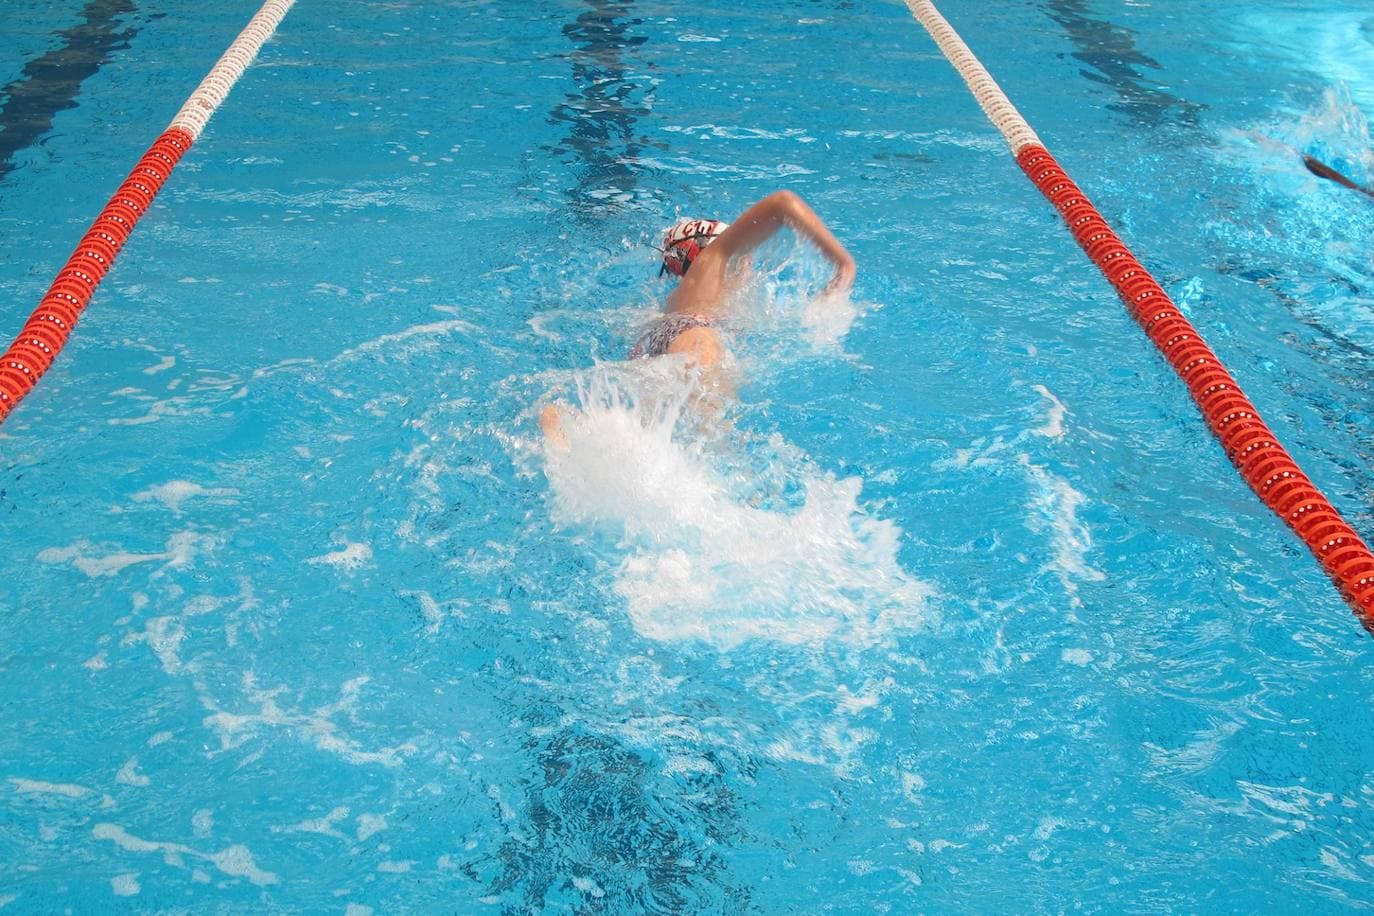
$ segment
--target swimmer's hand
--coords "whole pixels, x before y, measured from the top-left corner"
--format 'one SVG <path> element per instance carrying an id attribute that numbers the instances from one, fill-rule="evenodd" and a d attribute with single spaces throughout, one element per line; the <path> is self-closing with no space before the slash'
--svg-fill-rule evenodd
<path id="1" fill-rule="evenodd" d="M 852 288 L 856 273 L 856 266 L 853 258 L 845 251 L 841 258 L 836 261 L 836 271 L 824 290 L 823 295 L 828 296 L 843 296 L 848 294 Z"/>
<path id="2" fill-rule="evenodd" d="M 716 271 L 710 276 L 718 276 L 730 262 L 740 256 L 753 251 L 782 228 L 789 227 L 812 242 L 823 256 L 835 266 L 835 274 L 826 288 L 826 293 L 844 294 L 849 291 L 855 277 L 855 264 L 851 255 L 806 202 L 794 192 L 779 189 L 750 207 L 703 251 L 685 282 L 691 282 L 692 276 L 703 277 L 708 268 Z M 680 286 L 676 296 L 686 287 Z"/>

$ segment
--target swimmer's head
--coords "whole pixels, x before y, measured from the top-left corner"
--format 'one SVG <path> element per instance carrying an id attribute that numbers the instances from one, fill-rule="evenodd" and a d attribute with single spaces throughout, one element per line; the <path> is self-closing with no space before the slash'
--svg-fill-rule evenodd
<path id="1" fill-rule="evenodd" d="M 666 271 L 680 277 L 685 275 L 695 259 L 708 244 L 727 229 L 729 224 L 718 220 L 700 219 L 686 219 L 678 222 L 665 233 L 662 250 L 662 263 L 660 277 Z"/>

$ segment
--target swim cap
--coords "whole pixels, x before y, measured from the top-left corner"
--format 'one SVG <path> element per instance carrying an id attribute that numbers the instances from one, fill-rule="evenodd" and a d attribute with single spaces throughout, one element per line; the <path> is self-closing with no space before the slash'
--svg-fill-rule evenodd
<path id="1" fill-rule="evenodd" d="M 684 276 L 699 253 L 716 237 L 726 230 L 730 224 L 718 220 L 700 219 L 688 219 L 679 221 L 665 233 L 663 247 L 663 264 L 660 271 L 660 277 L 665 270 L 677 276 Z"/>

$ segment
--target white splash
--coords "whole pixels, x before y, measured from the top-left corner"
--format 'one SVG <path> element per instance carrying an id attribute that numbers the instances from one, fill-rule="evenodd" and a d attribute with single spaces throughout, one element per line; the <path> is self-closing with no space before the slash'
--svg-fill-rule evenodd
<path id="1" fill-rule="evenodd" d="M 53 564 L 69 562 L 79 570 L 91 578 L 106 576 L 113 576 L 129 566 L 168 559 L 168 554 L 137 554 L 125 552 L 117 552 L 101 557 L 95 557 L 85 554 L 91 547 L 88 542 L 80 542 L 65 548 L 47 548 L 40 552 L 36 558 L 39 562 Z"/>
<path id="2" fill-rule="evenodd" d="M 574 886 L 580 891 L 598 899 L 604 897 L 605 891 L 598 883 L 591 879 L 575 876 L 572 879 Z"/>
<path id="3" fill-rule="evenodd" d="M 837 350 L 859 313 L 859 307 L 846 295 L 818 296 L 807 301 L 800 316 L 799 325 L 814 349 L 820 351 Z"/>
<path id="4" fill-rule="evenodd" d="M 208 838 L 213 829 L 214 819 L 213 812 L 209 809 L 203 808 L 197 810 L 192 817 L 192 826 L 193 832 L 196 837 L 201 839 Z"/>
<path id="5" fill-rule="evenodd" d="M 843 356 L 843 343 L 855 320 L 873 306 L 868 303 L 856 303 L 846 294 L 814 294 L 829 281 L 832 268 L 807 245 L 789 233 L 766 245 L 758 266 L 747 275 L 738 290 L 731 294 L 728 306 L 731 316 L 725 323 L 742 331 L 750 338 L 746 362 L 773 367 L 818 355 Z"/>
<path id="6" fill-rule="evenodd" d="M 1367 185 L 1374 181 L 1374 143 L 1366 113 L 1351 95 L 1351 87 L 1344 83 L 1324 90 L 1320 102 L 1294 122 L 1285 122 L 1281 129 L 1281 139 L 1302 152 L 1310 153 L 1328 164 L 1336 167 L 1357 183 Z M 1374 113 L 1374 103 L 1367 110 Z"/>
<path id="7" fill-rule="evenodd" d="M 395 349 L 397 344 L 417 338 L 421 340 L 423 346 L 432 347 L 442 346 L 442 339 L 455 333 L 471 336 L 479 335 L 481 330 L 471 323 L 460 319 L 449 319 L 410 327 L 398 332 L 383 335 L 359 344 L 336 355 L 335 360 L 345 360 L 356 356 Z"/>
<path id="8" fill-rule="evenodd" d="M 645 637 L 665 641 L 698 639 L 725 649 L 754 638 L 792 644 L 837 640 L 860 646 L 884 643 L 897 633 L 920 625 L 930 588 L 907 574 L 896 561 L 901 532 L 892 522 L 870 517 L 858 505 L 861 479 L 837 480 L 797 460 L 803 501 L 789 512 L 755 505 L 747 492 L 759 483 L 747 467 L 727 472 L 728 461 L 709 440 L 689 436 L 696 417 L 685 407 L 694 390 L 688 382 L 675 384 L 603 366 L 583 380 L 577 409 L 564 416 L 567 449 L 549 448 L 546 455 L 555 519 L 564 524 L 597 526 L 616 534 L 626 552 L 616 575 L 615 590 L 626 601 L 634 626 Z"/>
<path id="9" fill-rule="evenodd" d="M 1077 592 L 1080 581 L 1102 581 L 1106 575 L 1088 564 L 1087 557 L 1093 546 L 1090 528 L 1078 518 L 1078 509 L 1089 500 L 1066 480 L 1032 461 L 1029 452 L 1016 451 L 1015 461 L 1025 472 L 1030 488 L 1028 526 L 1032 531 L 1048 533 L 1053 558 L 1045 567 L 1055 574 L 1068 594 L 1071 606 L 1082 606 Z M 1044 386 L 1037 384 L 1033 388 L 1049 403 L 1043 424 L 1020 432 L 1009 440 L 997 435 L 991 442 L 981 439 L 975 441 L 970 448 L 957 450 L 952 457 L 935 463 L 936 469 L 963 469 L 1003 466 L 1014 449 L 1031 444 L 1033 436 L 1059 440 L 1066 435 L 1067 407 Z"/>
<path id="10" fill-rule="evenodd" d="M 402 590 L 397 593 L 403 597 L 411 597 L 416 599 L 427 625 L 426 632 L 431 635 L 437 634 L 441 627 L 445 614 L 444 610 L 439 604 L 428 592 L 421 590 Z"/>

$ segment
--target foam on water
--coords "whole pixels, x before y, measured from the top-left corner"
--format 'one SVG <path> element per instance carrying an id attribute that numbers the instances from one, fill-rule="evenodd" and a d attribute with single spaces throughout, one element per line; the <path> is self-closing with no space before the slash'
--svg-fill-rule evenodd
<path id="1" fill-rule="evenodd" d="M 55 564 L 69 563 L 91 578 L 115 576 L 128 567 L 151 562 L 163 562 L 165 568 L 182 568 L 188 565 L 198 553 L 209 546 L 211 540 L 192 531 L 176 532 L 168 538 L 165 553 L 142 554 L 120 551 L 97 557 L 92 555 L 96 548 L 87 541 L 81 540 L 65 548 L 47 548 L 39 552 L 36 558 L 40 563 Z"/>
<path id="2" fill-rule="evenodd" d="M 157 501 L 176 514 L 181 515 L 183 505 L 187 500 L 198 497 L 204 497 L 219 501 L 238 496 L 239 492 L 232 488 L 207 488 L 193 482 L 182 480 L 174 480 L 164 484 L 150 487 L 134 495 L 133 499 L 137 502 Z"/>
<path id="3" fill-rule="evenodd" d="M 1073 607 L 1081 606 L 1082 602 L 1077 593 L 1079 581 L 1103 582 L 1105 574 L 1089 565 L 1086 559 L 1093 545 L 1090 529 L 1078 519 L 1078 510 L 1088 499 L 1064 478 L 1032 462 L 1027 454 L 1023 453 L 1017 457 L 1034 486 L 1028 523 L 1032 530 L 1047 532 L 1051 538 L 1052 558 L 1047 567 L 1059 578 Z"/>
<path id="4" fill-rule="evenodd" d="M 1072 608 L 1083 605 L 1078 593 L 1079 583 L 1105 581 L 1105 574 L 1091 565 L 1088 558 L 1093 551 L 1092 529 L 1078 515 L 1079 509 L 1090 503 L 1089 498 L 1044 463 L 1033 459 L 1032 454 L 1042 451 L 1035 443 L 1037 439 L 1063 440 L 1067 433 L 1068 407 L 1043 384 L 1034 384 L 1033 388 L 1046 402 L 1043 423 L 1020 431 L 1009 440 L 999 436 L 990 441 L 979 441 L 967 448 L 957 449 L 952 458 L 935 463 L 936 469 L 996 469 L 1013 465 L 1020 469 L 1028 486 L 1026 526 L 1032 531 L 1047 536 L 1050 555 L 1043 569 L 1053 574 L 1061 583 Z"/>
<path id="5" fill-rule="evenodd" d="M 138 881 L 138 873 L 130 873 L 116 876 L 111 879 L 112 892 L 117 896 L 135 896 L 141 892 L 141 886 Z"/>
<path id="6" fill-rule="evenodd" d="M 212 697 L 203 693 L 199 700 L 208 712 L 201 723 L 219 737 L 221 751 L 239 747 L 265 727 L 278 729 L 346 762 L 355 765 L 402 766 L 405 757 L 414 752 L 415 746 L 409 742 L 369 751 L 344 731 L 335 716 L 349 716 L 357 707 L 361 690 L 370 680 L 365 676 L 355 678 L 341 685 L 339 701 L 306 711 L 284 706 L 277 699 L 287 691 L 284 687 L 261 689 L 252 673 L 242 675 L 242 690 L 249 703 L 256 704 L 257 712 L 239 713 L 220 707 Z"/>
<path id="7" fill-rule="evenodd" d="M 81 785 L 66 783 L 54 783 L 46 781 L 15 777 L 10 777 L 9 781 L 17 792 L 31 794 L 47 794 L 60 795 L 72 798 L 79 798 L 93 793 L 93 790 Z"/>
<path id="8" fill-rule="evenodd" d="M 369 544 L 350 542 L 346 542 L 339 550 L 325 554 L 308 558 L 306 562 L 312 565 L 328 565 L 347 572 L 355 571 L 371 562 L 372 558 L 372 549 Z"/>
<path id="9" fill-rule="evenodd" d="M 244 878 L 255 885 L 264 886 L 278 883 L 278 876 L 258 867 L 250 850 L 245 845 L 234 845 L 216 852 L 205 852 L 177 843 L 145 840 L 133 835 L 119 825 L 110 823 L 98 823 L 92 830 L 92 836 L 97 840 L 109 841 L 127 852 L 142 853 L 161 853 L 166 863 L 175 867 L 184 867 L 184 859 L 207 861 L 227 876 Z"/>

